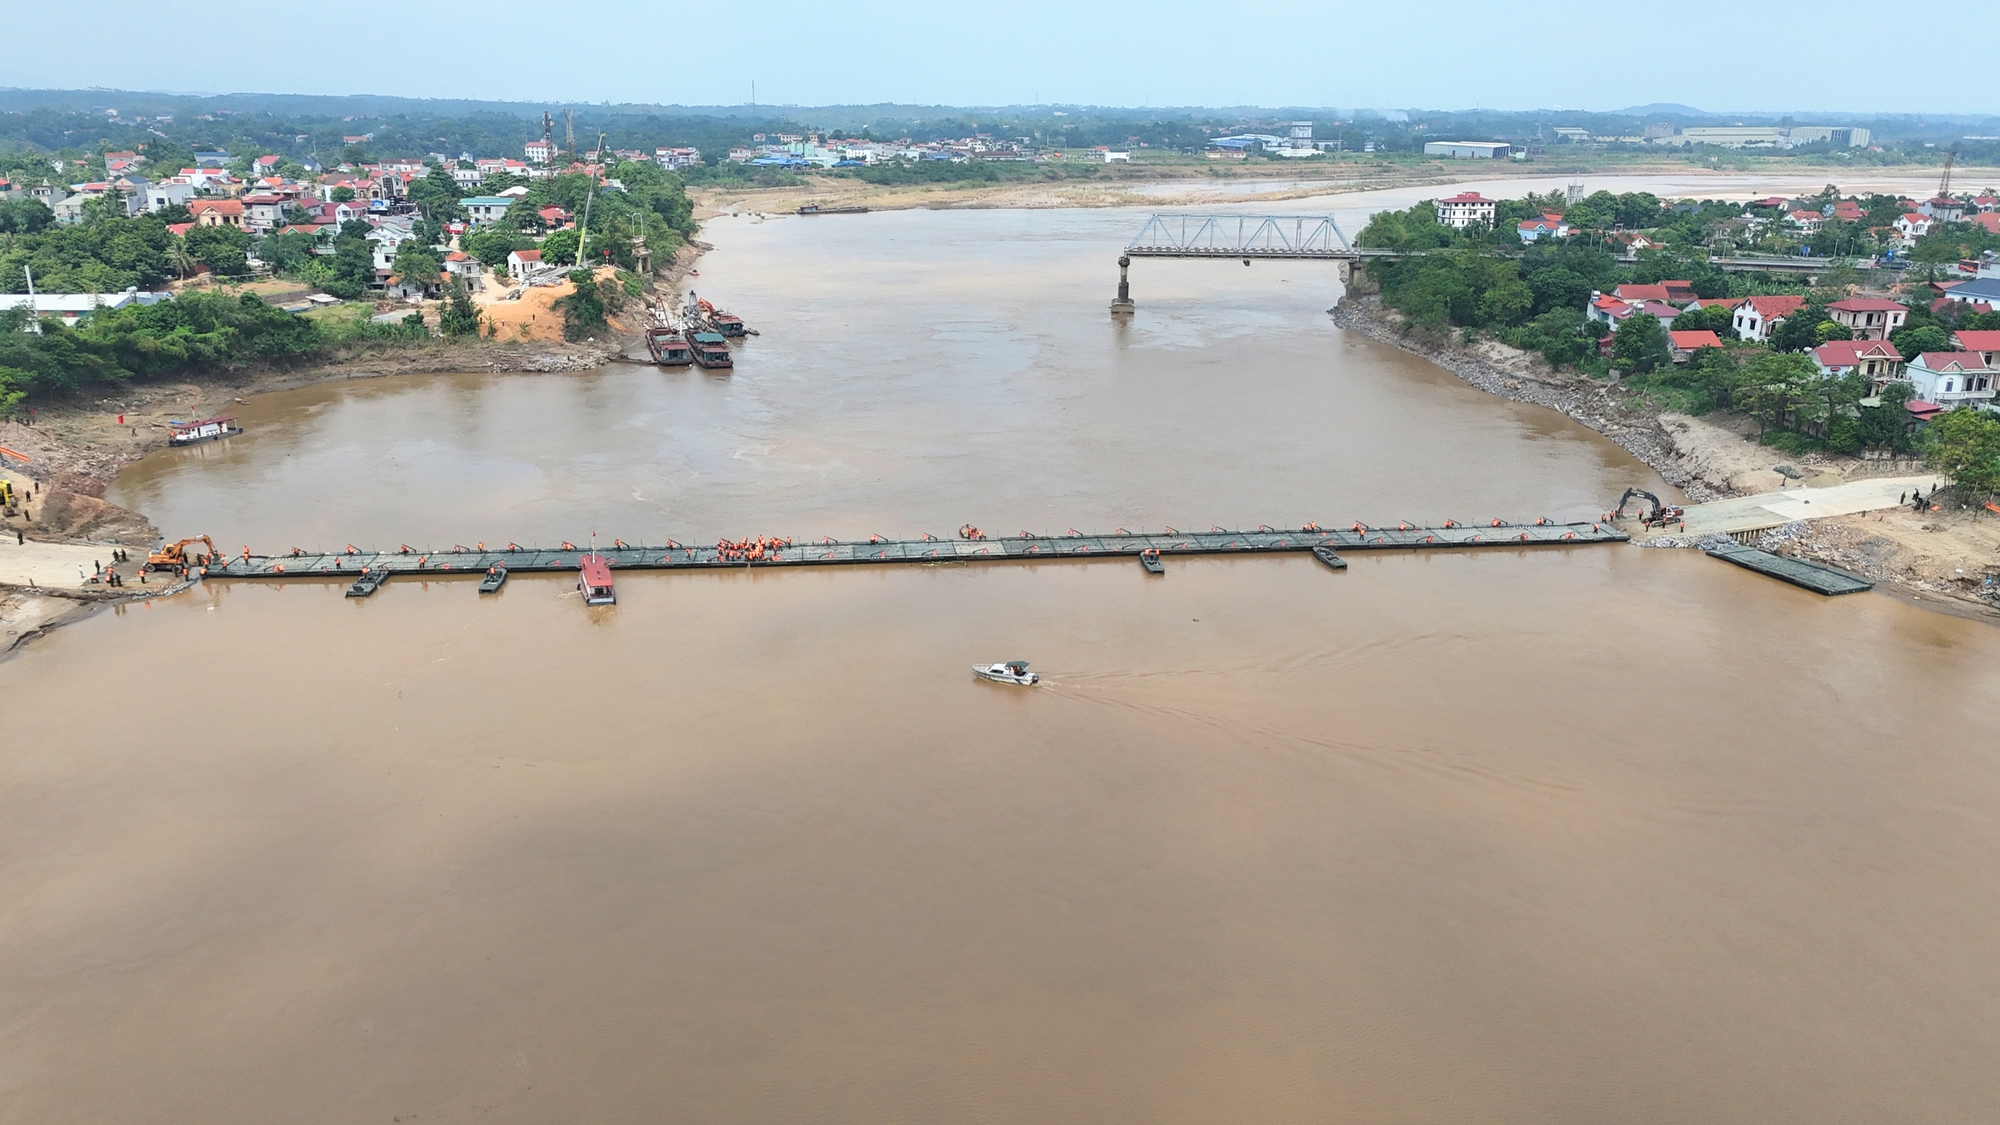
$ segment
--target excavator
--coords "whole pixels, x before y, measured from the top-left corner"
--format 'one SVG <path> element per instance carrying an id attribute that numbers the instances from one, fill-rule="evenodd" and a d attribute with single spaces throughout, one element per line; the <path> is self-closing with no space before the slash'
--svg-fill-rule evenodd
<path id="1" fill-rule="evenodd" d="M 12 481 L 4 478 L 0 478 L 0 509 L 15 509 L 19 500 Z M 4 447 L 0 447 L 0 458 L 17 460 L 25 464 L 31 460 L 28 456 Z"/>
<path id="2" fill-rule="evenodd" d="M 1626 505 L 1636 496 L 1650 502 L 1650 510 L 1642 509 L 1638 517 L 1643 526 L 1650 528 L 1660 527 L 1677 522 L 1684 524 L 1684 507 L 1665 505 L 1655 494 L 1636 488 L 1628 488 L 1623 495 L 1617 508 L 1612 514 L 1613 519 L 1624 518 Z"/>
<path id="3" fill-rule="evenodd" d="M 207 565 L 220 557 L 211 539 L 206 534 L 198 537 L 188 538 L 164 546 L 149 555 L 145 564 L 146 570 L 184 572 L 190 565 Z M 207 548 L 207 554 L 190 557 L 185 548 L 196 542 L 202 542 Z"/>

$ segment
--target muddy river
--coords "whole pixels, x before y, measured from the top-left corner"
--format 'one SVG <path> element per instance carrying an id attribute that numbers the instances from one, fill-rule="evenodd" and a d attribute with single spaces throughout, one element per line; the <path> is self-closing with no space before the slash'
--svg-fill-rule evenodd
<path id="1" fill-rule="evenodd" d="M 218 583 L 70 626 L 0 665 L 0 1119 L 28 1122 L 1216 1122 L 1924 1122 L 1988 1119 L 2000 1094 L 2000 631 L 1871 594 L 1826 600 L 1691 553 L 1602 548 L 1354 558 L 1339 575 L 1306 558 L 1171 560 L 1163 578 L 1127 562 L 625 576 L 615 608 L 586 609 L 560 579 L 523 576 L 486 599 L 467 580 L 395 581 L 364 601 L 329 583 Z M 1338 288 L 1327 266 L 1141 262 L 1130 324 L 1108 319 L 1116 252 L 1143 212 L 988 210 L 716 221 L 694 285 L 758 327 L 732 376 L 621 366 L 584 374 L 391 378 L 262 397 L 241 410 L 246 437 L 141 463 L 113 491 L 173 535 L 209 532 L 227 549 L 605 539 L 948 535 L 966 521 L 995 532 L 1590 516 L 1653 475 L 1612 444 L 1550 412 L 1495 401 L 1426 364 L 1329 326 Z M 1032 691 L 973 682 L 970 663 L 1021 657 L 1047 677 Z"/>

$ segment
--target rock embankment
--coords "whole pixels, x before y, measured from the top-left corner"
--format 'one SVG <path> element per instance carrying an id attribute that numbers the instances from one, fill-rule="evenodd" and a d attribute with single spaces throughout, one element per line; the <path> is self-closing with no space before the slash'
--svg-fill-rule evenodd
<path id="1" fill-rule="evenodd" d="M 1553 372 L 1537 358 L 1486 340 L 1465 349 L 1448 344 L 1433 348 L 1405 333 L 1402 315 L 1385 308 L 1377 295 L 1346 298 L 1328 312 L 1339 327 L 1422 356 L 1473 386 L 1503 398 L 1554 409 L 1610 439 L 1698 502 L 1720 495 L 1678 458 L 1675 443 L 1658 417 L 1631 411 L 1612 395 L 1615 382 Z"/>

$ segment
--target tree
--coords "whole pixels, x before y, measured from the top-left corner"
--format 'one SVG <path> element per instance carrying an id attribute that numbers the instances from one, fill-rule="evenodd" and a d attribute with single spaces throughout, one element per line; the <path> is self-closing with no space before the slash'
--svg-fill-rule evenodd
<path id="1" fill-rule="evenodd" d="M 470 298 L 469 292 L 462 278 L 454 274 L 449 284 L 446 302 L 440 313 L 440 332 L 444 337 L 477 336 L 480 326 L 480 316 Z"/>
<path id="2" fill-rule="evenodd" d="M 183 237 L 188 250 L 196 260 L 220 276 L 237 276 L 248 272 L 247 255 L 251 242 L 249 235 L 240 229 L 223 226 L 196 226 L 189 229 Z"/>
<path id="3" fill-rule="evenodd" d="M 1942 234 L 1932 234 L 1919 239 L 1909 253 L 1909 260 L 1913 263 L 1924 267 L 1924 281 L 1935 280 L 1938 266 L 1944 263 L 1958 261 L 1964 250 L 1959 242 Z"/>
<path id="4" fill-rule="evenodd" d="M 1934 443 L 1926 461 L 1950 480 L 1963 500 L 1978 504 L 2000 490 L 2000 415 L 1973 408 L 1961 408 L 1935 418 L 1929 426 Z"/>
<path id="5" fill-rule="evenodd" d="M 1644 374 L 1671 363 L 1671 354 L 1665 330 L 1657 319 L 1649 314 L 1636 313 L 1625 318 L 1614 332 L 1611 357 L 1613 363 L 1626 372 Z"/>
<path id="6" fill-rule="evenodd" d="M 1907 326 L 1892 334 L 1892 342 L 1903 356 L 1912 358 L 1921 353 L 1947 351 L 1951 350 L 1950 340 L 1945 330 L 1935 325 L 1928 324 L 1913 327 Z"/>
<path id="7" fill-rule="evenodd" d="M 510 253 L 515 250 L 530 249 L 535 245 L 531 238 L 496 226 L 489 226 L 476 229 L 461 236 L 460 241 L 461 248 L 490 268 L 503 268 Z"/>
<path id="8" fill-rule="evenodd" d="M 426 293 L 436 287 L 443 268 L 440 256 L 434 248 L 423 243 L 422 239 L 412 238 L 401 243 L 394 259 L 393 269 L 405 282 L 420 285 Z"/>
<path id="9" fill-rule="evenodd" d="M 409 201 L 417 206 L 425 218 L 436 223 L 465 218 L 468 214 L 460 202 L 460 189 L 452 174 L 445 167 L 432 165 L 423 177 L 411 180 L 405 189 Z"/>
<path id="10" fill-rule="evenodd" d="M 174 237 L 166 251 L 166 255 L 169 266 L 177 271 L 181 279 L 185 280 L 188 275 L 196 269 L 199 263 L 184 237 Z"/>
<path id="11" fill-rule="evenodd" d="M 1773 352 L 1756 356 L 1738 372 L 1731 403 L 1747 405 L 1750 413 L 1766 429 L 1779 425 L 1791 414 L 1793 407 L 1810 393 L 1817 374 L 1817 364 L 1802 354 Z"/>
<path id="12" fill-rule="evenodd" d="M 1782 352 L 1801 352 L 1815 347 L 1822 342 L 1817 331 L 1819 323 L 1830 319 L 1823 305 L 1816 303 L 1809 303 L 1785 318 L 1772 330 L 1769 342 L 1772 350 Z"/>
<path id="13" fill-rule="evenodd" d="M 334 188 L 330 194 L 330 201 L 338 203 L 352 202 L 357 196 L 353 188 L 345 186 L 339 186 Z"/>
<path id="14" fill-rule="evenodd" d="M 593 272 L 587 269 L 571 270 L 567 277 L 573 287 L 573 292 L 556 300 L 553 306 L 562 312 L 564 320 L 564 335 L 566 340 L 575 341 L 584 339 L 594 332 L 608 328 L 608 323 L 605 318 L 605 303 Z"/>
<path id="15" fill-rule="evenodd" d="M 575 263 L 578 243 L 578 233 L 574 228 L 551 232 L 541 243 L 543 262 L 552 265 L 566 265 Z"/>

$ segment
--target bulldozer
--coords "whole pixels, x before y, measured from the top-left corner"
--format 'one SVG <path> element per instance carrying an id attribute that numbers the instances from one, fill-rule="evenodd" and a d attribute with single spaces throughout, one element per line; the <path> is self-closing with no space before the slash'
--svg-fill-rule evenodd
<path id="1" fill-rule="evenodd" d="M 149 555 L 144 565 L 146 570 L 183 572 L 190 566 L 207 565 L 220 557 L 212 541 L 207 535 L 197 536 L 163 546 Z M 186 547 L 197 542 L 204 544 L 208 550 L 205 554 L 189 556 Z"/>
<path id="2" fill-rule="evenodd" d="M 1623 495 L 1618 506 L 1611 515 L 1613 519 L 1624 518 L 1626 506 L 1635 496 L 1651 503 L 1650 509 L 1642 508 L 1638 516 L 1643 527 L 1651 529 L 1678 522 L 1684 525 L 1685 509 L 1679 506 L 1666 505 L 1655 495 L 1647 491 L 1635 488 L 1628 488 Z"/>

